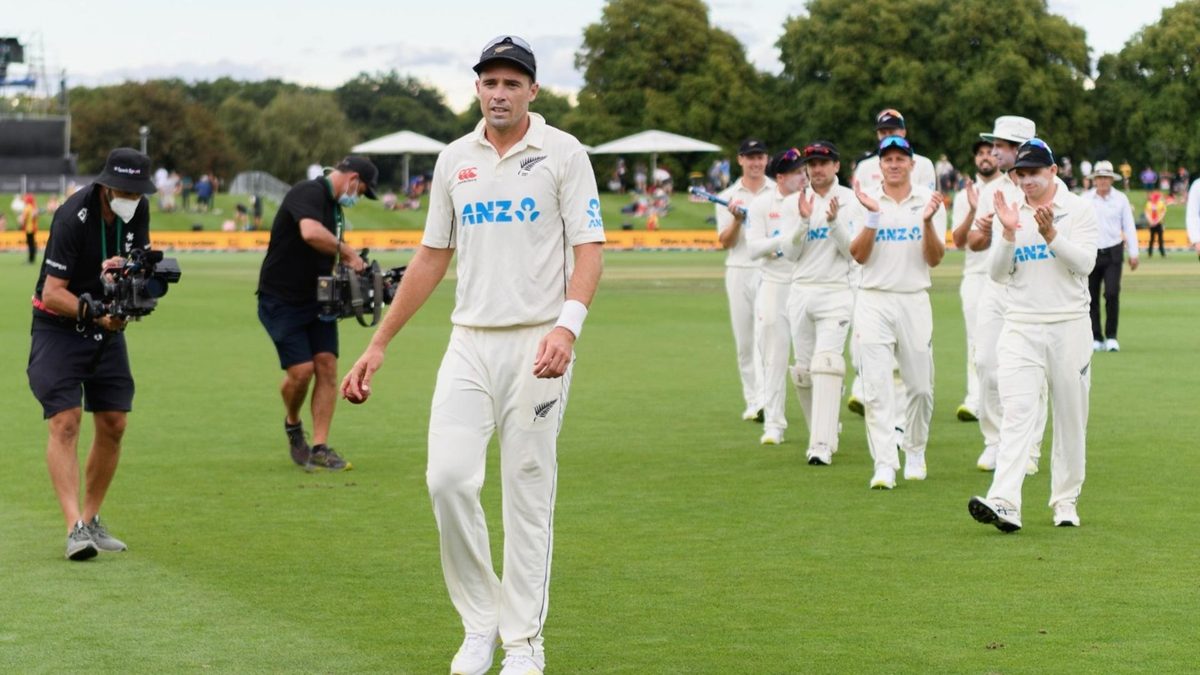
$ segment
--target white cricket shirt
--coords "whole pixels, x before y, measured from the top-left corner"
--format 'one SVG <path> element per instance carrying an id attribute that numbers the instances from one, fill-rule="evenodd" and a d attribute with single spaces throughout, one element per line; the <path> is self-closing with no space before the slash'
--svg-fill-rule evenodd
<path id="1" fill-rule="evenodd" d="M 1098 236 L 1097 245 L 1098 249 L 1104 249 L 1119 245 L 1124 241 L 1129 258 L 1138 258 L 1139 247 L 1131 204 L 1125 194 L 1113 188 L 1106 197 L 1102 196 L 1093 188 L 1083 194 L 1083 198 L 1090 200 L 1095 208 L 1098 221 Z"/>
<path id="2" fill-rule="evenodd" d="M 854 176 L 858 181 L 863 192 L 869 194 L 882 187 L 883 178 L 878 155 L 874 155 L 859 162 L 855 169 Z M 933 163 L 928 158 L 918 154 L 913 154 L 914 164 L 910 179 L 913 187 L 923 187 L 931 191 L 937 190 L 937 181 Z"/>
<path id="3" fill-rule="evenodd" d="M 1064 184 L 1056 183 L 1057 189 L 1052 203 L 1057 234 L 1049 246 L 1039 232 L 1034 216 L 1035 211 L 1023 198 L 1019 210 L 1020 229 L 1016 231 L 1014 243 L 1003 238 L 1003 227 L 997 218 L 994 224 L 993 241 L 989 254 L 989 272 L 992 279 L 1005 285 L 999 290 L 1006 306 L 1005 319 L 1030 323 L 1051 323 L 1089 316 L 1090 307 L 1088 277 L 1095 264 L 1098 230 L 1096 214 L 1091 202 L 1070 192 Z"/>
<path id="4" fill-rule="evenodd" d="M 530 125 L 525 136 L 501 158 L 484 136 L 484 121 L 480 121 L 474 131 L 448 145 L 437 159 L 432 181 L 430 203 L 422 244 L 432 248 L 457 250 L 456 304 L 450 320 L 456 325 L 485 328 L 537 325 L 559 317 L 574 263 L 572 246 L 605 241 L 597 189 L 591 163 L 582 145 L 573 136 L 547 125 L 541 115 L 529 113 Z"/>
<path id="5" fill-rule="evenodd" d="M 923 256 L 924 223 L 922 217 L 926 205 L 932 197 L 933 191 L 923 187 L 913 187 L 909 195 L 898 203 L 878 189 L 872 195 L 880 204 L 880 222 L 876 231 L 873 250 L 862 268 L 861 289 L 897 292 L 916 292 L 925 290 L 931 285 L 930 268 Z M 934 231 L 945 242 L 947 217 L 944 207 L 940 206 L 932 217 Z"/>
<path id="6" fill-rule="evenodd" d="M 797 284 L 848 287 L 850 283 L 851 256 L 849 250 L 851 240 L 864 225 L 865 211 L 852 190 L 839 184 L 834 184 L 823 198 L 809 187 L 804 191 L 805 199 L 813 198 L 813 210 L 809 219 L 800 221 L 793 240 L 793 246 L 799 254 L 793 272 L 792 281 Z M 838 200 L 839 209 L 836 219 L 830 223 L 826 216 L 830 202 L 834 199 Z"/>
<path id="7" fill-rule="evenodd" d="M 987 275 L 987 251 L 974 251 L 966 246 L 963 272 L 964 276 L 969 275 Z M 966 190 L 962 189 L 957 192 L 952 204 L 952 214 L 949 226 L 951 230 L 958 227 L 969 211 L 970 207 Z M 985 188 L 992 186 L 1001 180 L 1007 180 L 1003 174 L 999 174 L 990 181 L 985 183 L 980 181 L 977 175 L 975 184 L 978 191 L 977 207 L 975 219 L 982 210 L 982 201 L 985 196 Z M 995 193 L 990 188 L 987 193 L 988 198 Z M 972 224 L 968 226 L 968 231 L 975 228 L 973 220 Z"/>
<path id="8" fill-rule="evenodd" d="M 748 207 L 748 219 L 743 227 L 750 255 L 761 260 L 762 280 L 780 283 L 790 283 L 795 262 L 791 240 L 800 222 L 798 204 L 799 192 L 783 197 L 776 186 L 755 198 Z"/>
<path id="9" fill-rule="evenodd" d="M 741 177 L 718 195 L 729 202 L 740 201 L 745 208 L 758 196 L 774 188 L 774 182 L 767 177 L 760 191 L 754 192 L 743 185 Z M 725 263 L 726 267 L 747 267 L 756 268 L 760 266 L 760 261 L 751 258 L 746 247 L 745 220 L 734 245 L 728 249 Z M 716 227 L 718 234 L 732 224 L 734 217 L 725 205 L 715 204 L 716 218 L 717 223 Z"/>

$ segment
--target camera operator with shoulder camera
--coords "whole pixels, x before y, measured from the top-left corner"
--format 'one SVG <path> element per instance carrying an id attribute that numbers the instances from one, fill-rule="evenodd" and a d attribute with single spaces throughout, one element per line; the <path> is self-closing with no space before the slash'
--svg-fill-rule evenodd
<path id="1" fill-rule="evenodd" d="M 149 203 L 143 196 L 157 192 L 150 178 L 150 158 L 127 147 L 111 151 L 103 170 L 92 185 L 76 192 L 55 213 L 33 301 L 31 352 L 27 371 L 31 389 L 42 406 L 50 429 L 46 463 L 67 524 L 66 557 L 71 560 L 87 560 L 101 551 L 123 551 L 126 545 L 110 535 L 100 521 L 99 510 L 116 471 L 127 414 L 131 409 L 134 387 L 124 336 L 125 320 L 116 316 L 80 313 L 80 296 L 104 296 L 103 274 L 110 275 L 121 269 L 132 251 L 149 248 Z M 95 435 L 86 466 L 84 498 L 81 510 L 77 445 L 82 414 L 81 406 L 93 415 Z"/>
<path id="2" fill-rule="evenodd" d="M 341 239 L 345 228 L 343 209 L 351 207 L 363 196 L 374 200 L 378 172 L 373 163 L 363 157 L 348 156 L 326 175 L 297 183 L 286 195 L 273 222 L 268 250 L 261 269 L 258 290 L 258 316 L 274 342 L 285 377 L 280 388 L 286 412 L 284 424 L 293 462 L 309 471 L 321 468 L 338 471 L 353 467 L 327 445 L 336 399 L 338 340 L 336 317 L 323 316 L 317 297 L 318 278 L 330 274 L 339 262 L 356 272 L 364 270 L 364 259 Z M 313 428 L 312 447 L 307 443 L 299 415 L 313 379 L 311 406 Z"/>

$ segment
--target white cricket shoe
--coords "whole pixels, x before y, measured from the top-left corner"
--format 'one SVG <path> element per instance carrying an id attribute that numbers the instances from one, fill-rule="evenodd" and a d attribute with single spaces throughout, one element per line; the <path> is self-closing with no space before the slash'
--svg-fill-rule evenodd
<path id="1" fill-rule="evenodd" d="M 768 428 L 762 435 L 759 442 L 763 445 L 780 445 L 783 441 L 782 429 Z"/>
<path id="2" fill-rule="evenodd" d="M 1070 502 L 1060 502 L 1054 506 L 1053 524 L 1057 527 L 1080 527 L 1080 521 L 1075 504 Z"/>
<path id="3" fill-rule="evenodd" d="M 1099 352 L 1104 351 L 1105 345 L 1103 341 L 1097 340 L 1093 340 L 1093 348 L 1094 352 Z"/>
<path id="4" fill-rule="evenodd" d="M 986 446 L 977 460 L 977 468 L 982 471 L 994 471 L 996 468 L 996 462 L 998 451 L 998 447 L 994 446 Z"/>
<path id="5" fill-rule="evenodd" d="M 833 451 L 827 444 L 820 443 L 810 448 L 806 454 L 808 464 L 816 466 L 827 466 L 831 464 Z"/>
<path id="6" fill-rule="evenodd" d="M 1117 340 L 1112 338 L 1110 338 L 1105 341 L 1104 346 L 1105 351 L 1110 352 L 1119 352 L 1119 344 Z"/>
<path id="7" fill-rule="evenodd" d="M 927 470 L 924 451 L 916 452 L 911 452 L 905 451 L 905 463 L 903 473 L 905 480 L 925 480 L 927 476 Z"/>
<path id="8" fill-rule="evenodd" d="M 498 628 L 486 633 L 467 633 L 463 642 L 453 659 L 450 668 L 451 675 L 486 675 L 493 665 L 494 655 L 495 650 L 498 645 Z"/>
<path id="9" fill-rule="evenodd" d="M 1027 462 L 1025 469 L 1026 476 L 1031 476 L 1036 475 L 1039 471 L 1039 465 L 1037 459 L 1029 458 Z"/>
<path id="10" fill-rule="evenodd" d="M 881 489 L 890 490 L 895 487 L 895 470 L 890 467 L 877 467 L 869 485 L 870 489 Z"/>
<path id="11" fill-rule="evenodd" d="M 499 675 L 543 675 L 543 670 L 544 666 L 532 657 L 524 655 L 507 656 L 503 661 L 503 667 Z"/>
<path id="12" fill-rule="evenodd" d="M 1006 502 L 999 500 L 991 500 L 977 496 L 970 499 L 968 506 L 969 512 L 974 519 L 983 524 L 991 524 L 1005 533 L 1011 533 L 1020 530 L 1022 526 L 1019 510 L 1014 508 Z"/>
<path id="13" fill-rule="evenodd" d="M 749 406 L 742 412 L 741 419 L 744 421 L 755 421 L 762 422 L 763 411 L 761 407 L 755 406 Z"/>

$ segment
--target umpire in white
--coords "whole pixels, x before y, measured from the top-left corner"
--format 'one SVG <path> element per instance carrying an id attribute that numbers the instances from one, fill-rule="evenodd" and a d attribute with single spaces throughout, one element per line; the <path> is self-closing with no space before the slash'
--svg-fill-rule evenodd
<path id="1" fill-rule="evenodd" d="M 343 395 L 357 403 L 368 396 L 371 376 L 383 363 L 385 347 L 432 293 L 457 251 L 457 281 L 450 342 L 438 373 L 429 422 L 427 482 L 439 531 L 444 578 L 467 635 L 451 663 L 450 673 L 481 675 L 490 671 L 498 639 L 506 654 L 501 675 L 538 675 L 544 670 L 543 627 L 547 615 L 557 469 L 556 440 L 564 417 L 576 342 L 601 275 L 604 235 L 594 174 L 584 147 L 573 137 L 550 126 L 527 108 L 538 92 L 535 56 L 525 39 L 503 35 L 488 42 L 475 68 L 483 118 L 472 132 L 447 146 L 436 162 L 425 234 L 383 323 L 342 384 Z M 503 579 L 494 572 L 486 520 L 480 503 L 489 439 L 499 433 L 504 534 Z"/>
<path id="2" fill-rule="evenodd" d="M 1092 203 L 1068 191 L 1056 178 L 1057 170 L 1051 149 L 1036 137 L 1020 146 L 1013 169 L 1025 199 L 1010 205 L 999 191 L 994 197 L 995 214 L 1003 229 L 989 252 L 989 274 L 994 281 L 1006 284 L 1007 306 L 997 349 L 999 388 L 1004 411 L 995 473 L 987 497 L 973 497 L 968 510 L 977 521 L 993 525 L 1007 533 L 1021 529 L 1021 493 L 1027 459 L 1040 428 L 1038 422 L 1041 391 L 1048 381 L 1054 409 L 1050 502 L 1055 526 L 1079 526 L 1076 504 L 1084 479 L 1091 357 L 1088 276 L 1094 266 L 1097 247 L 1097 219 Z"/>

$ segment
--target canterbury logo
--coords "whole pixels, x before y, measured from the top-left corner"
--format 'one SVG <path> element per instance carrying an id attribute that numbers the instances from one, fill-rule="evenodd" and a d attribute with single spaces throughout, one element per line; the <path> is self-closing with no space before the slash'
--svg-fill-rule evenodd
<path id="1" fill-rule="evenodd" d="M 538 404 L 534 406 L 534 412 L 535 418 L 541 419 L 545 419 L 557 402 L 557 398 L 549 401 Z"/>
<path id="2" fill-rule="evenodd" d="M 520 161 L 521 168 L 518 175 L 528 175 L 537 164 L 546 159 L 546 155 L 541 155 L 525 158 Z"/>

